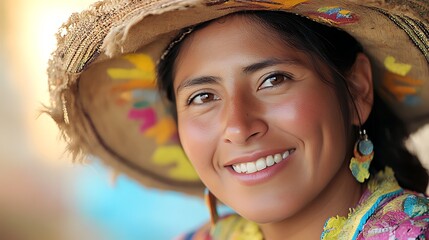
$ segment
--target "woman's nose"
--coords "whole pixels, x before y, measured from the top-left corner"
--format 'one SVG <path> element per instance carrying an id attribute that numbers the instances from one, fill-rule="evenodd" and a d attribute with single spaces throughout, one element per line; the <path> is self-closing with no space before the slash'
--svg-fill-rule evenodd
<path id="1" fill-rule="evenodd" d="M 232 97 L 230 101 L 225 105 L 224 114 L 225 123 L 224 136 L 224 142 L 234 144 L 245 145 L 256 140 L 265 135 L 268 129 L 268 126 L 263 117 L 263 113 L 256 102 L 248 97 L 241 96 L 237 95 L 237 96 Z"/>

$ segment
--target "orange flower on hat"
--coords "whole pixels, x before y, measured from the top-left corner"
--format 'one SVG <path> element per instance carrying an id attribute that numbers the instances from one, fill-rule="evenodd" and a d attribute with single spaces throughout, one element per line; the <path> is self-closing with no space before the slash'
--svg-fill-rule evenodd
<path id="1" fill-rule="evenodd" d="M 300 4 L 309 1 L 307 0 L 283 0 L 261 1 L 257 1 L 243 0 L 239 1 L 235 0 L 236 1 L 220 0 L 214 0 L 216 1 L 211 1 L 206 5 L 212 6 L 219 5 L 223 5 L 227 8 L 250 8 L 248 7 L 254 8 L 275 9 L 290 9 Z M 239 6 L 235 4 L 243 4 Z"/>

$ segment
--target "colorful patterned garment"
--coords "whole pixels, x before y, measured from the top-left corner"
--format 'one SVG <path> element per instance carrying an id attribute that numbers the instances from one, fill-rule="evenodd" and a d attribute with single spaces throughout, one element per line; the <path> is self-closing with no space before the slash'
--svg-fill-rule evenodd
<path id="1" fill-rule="evenodd" d="M 403 190 L 398 184 L 394 177 L 394 173 L 389 167 L 384 172 L 380 172 L 368 182 L 368 187 L 356 208 L 350 212 L 348 217 L 334 217 L 327 220 L 321 236 L 321 240 L 330 239 L 345 239 L 372 240 L 395 239 L 399 240 L 418 239 L 429 239 L 429 200 L 423 196 L 409 191 Z"/>
<path id="2" fill-rule="evenodd" d="M 387 239 L 398 240 L 421 239 L 429 239 L 429 200 L 422 195 L 404 190 L 400 187 L 394 177 L 394 173 L 389 167 L 384 172 L 380 172 L 368 182 L 368 186 L 357 207 L 351 211 L 347 217 L 333 217 L 327 220 L 321 235 L 321 240 L 337 239 L 342 240 L 382 240 Z M 206 226 L 197 231 L 180 238 L 187 240 L 262 240 L 263 236 L 257 224 L 246 220 L 237 215 L 230 215 L 219 220 L 215 226 L 210 230 L 209 226 Z"/>

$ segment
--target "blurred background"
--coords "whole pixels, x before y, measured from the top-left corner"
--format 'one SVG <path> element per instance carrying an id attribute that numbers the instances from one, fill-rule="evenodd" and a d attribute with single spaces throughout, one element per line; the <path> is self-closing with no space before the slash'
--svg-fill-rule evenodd
<path id="1" fill-rule="evenodd" d="M 209 217 L 202 200 L 185 196 L 177 193 L 149 190 L 124 176 L 120 176 L 113 184 L 111 180 L 110 171 L 95 160 L 85 164 L 72 163 L 69 157 L 64 152 L 64 144 L 59 137 L 59 133 L 54 123 L 48 116 L 39 114 L 43 104 L 48 104 L 49 100 L 46 72 L 48 59 L 56 44 L 55 33 L 71 13 L 85 9 L 94 0 L 0 0 L 0 240 L 56 240 L 71 239 L 112 240 L 171 239 L 175 236 L 191 230 L 208 221 Z"/>
<path id="2" fill-rule="evenodd" d="M 60 26 L 72 12 L 84 10 L 93 0 L 0 0 L 0 7 L 0 239 L 15 240 L 39 239 L 48 240 L 78 239 L 105 240 L 169 239 L 195 228 L 208 220 L 208 214 L 202 200 L 189 197 L 180 194 L 146 189 L 124 176 L 120 176 L 114 184 L 110 180 L 110 172 L 95 159 L 89 164 L 73 164 L 64 152 L 64 144 L 59 138 L 59 134 L 53 121 L 45 115 L 38 115 L 42 105 L 49 102 L 46 72 L 48 58 L 56 45 L 54 35 Z M 409 143 L 410 147 L 416 150 L 425 163 L 429 163 L 429 127 L 426 127 L 412 137 Z"/>

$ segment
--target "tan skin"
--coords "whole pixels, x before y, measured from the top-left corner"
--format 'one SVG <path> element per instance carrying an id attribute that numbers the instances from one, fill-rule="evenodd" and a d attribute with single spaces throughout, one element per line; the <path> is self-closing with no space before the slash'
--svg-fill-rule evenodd
<path id="1" fill-rule="evenodd" d="M 362 187 L 353 177 L 348 169 L 349 151 L 342 115 L 333 87 L 323 82 L 306 54 L 286 46 L 274 32 L 269 31 L 243 16 L 232 16 L 213 23 L 191 35 L 183 44 L 175 65 L 174 82 L 180 139 L 186 153 L 203 182 L 215 196 L 242 216 L 259 224 L 265 238 L 271 240 L 286 239 L 319 239 L 326 219 L 338 215 L 347 216 L 348 209 L 356 205 L 362 193 Z M 353 95 L 362 121 L 366 120 L 371 109 L 372 99 L 372 80 L 370 63 L 365 55 L 359 54 L 348 80 L 353 82 Z M 286 151 L 290 154 L 282 162 L 257 173 L 236 173 L 231 164 L 250 162 Z M 359 125 L 359 120 L 356 114 L 352 117 L 352 124 Z"/>

